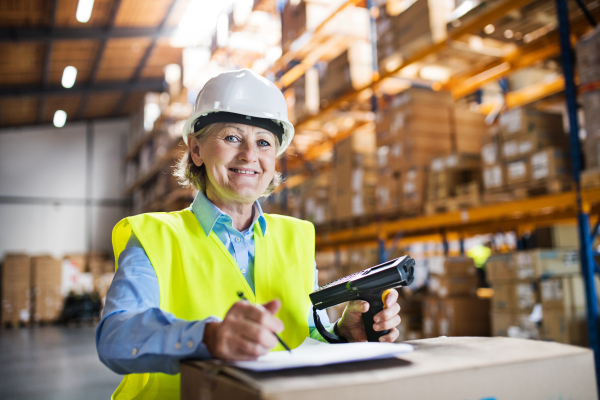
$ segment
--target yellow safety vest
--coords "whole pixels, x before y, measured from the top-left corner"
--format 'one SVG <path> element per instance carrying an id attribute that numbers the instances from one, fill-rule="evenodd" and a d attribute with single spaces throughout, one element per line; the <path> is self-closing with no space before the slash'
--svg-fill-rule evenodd
<path id="1" fill-rule="evenodd" d="M 112 240 L 116 261 L 124 249 L 133 231 L 143 247 L 157 275 L 160 295 L 160 308 L 184 320 L 199 320 L 212 316 L 224 318 L 230 307 L 239 299 L 236 293 L 242 291 L 251 303 L 262 304 L 277 298 L 282 301 L 282 308 L 276 315 L 284 324 L 285 328 L 280 337 L 292 348 L 298 347 L 309 334 L 308 317 L 310 302 L 308 295 L 314 288 L 314 228 L 311 223 L 284 216 L 264 214 L 268 228 L 263 238 L 259 223 L 254 225 L 255 255 L 255 294 L 251 289 L 231 255 L 213 231 L 207 237 L 193 213 L 189 209 L 175 212 L 143 214 L 121 220 L 114 228 Z M 180 376 L 159 373 L 127 374 L 114 393 L 111 399 L 180 399 Z M 283 350 L 279 345 L 273 350 Z"/>

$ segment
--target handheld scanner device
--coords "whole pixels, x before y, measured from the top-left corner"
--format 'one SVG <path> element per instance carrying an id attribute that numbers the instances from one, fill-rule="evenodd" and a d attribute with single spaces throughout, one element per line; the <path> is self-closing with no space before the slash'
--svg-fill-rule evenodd
<path id="1" fill-rule="evenodd" d="M 309 295 L 311 301 L 313 305 L 313 313 L 315 325 L 317 329 L 325 339 L 331 343 L 338 343 L 347 342 L 346 338 L 326 332 L 316 311 L 321 310 L 352 300 L 363 300 L 369 302 L 369 310 L 362 315 L 366 334 L 369 342 L 378 342 L 380 337 L 387 334 L 390 330 L 374 331 L 373 327 L 375 315 L 384 309 L 385 303 L 385 297 L 391 288 L 407 286 L 413 282 L 415 261 L 408 256 L 403 256 L 347 276 L 322 286 Z"/>

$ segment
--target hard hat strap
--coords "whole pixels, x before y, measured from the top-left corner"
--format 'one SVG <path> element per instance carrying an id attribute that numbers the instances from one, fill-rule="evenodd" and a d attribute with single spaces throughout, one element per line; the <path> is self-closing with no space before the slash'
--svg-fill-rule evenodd
<path id="1" fill-rule="evenodd" d="M 203 128 L 211 124 L 226 122 L 243 124 L 262 128 L 274 134 L 278 138 L 280 145 L 283 139 L 284 129 L 281 125 L 272 119 L 255 117 L 229 112 L 214 112 L 199 117 L 194 123 L 194 132 L 197 132 Z"/>

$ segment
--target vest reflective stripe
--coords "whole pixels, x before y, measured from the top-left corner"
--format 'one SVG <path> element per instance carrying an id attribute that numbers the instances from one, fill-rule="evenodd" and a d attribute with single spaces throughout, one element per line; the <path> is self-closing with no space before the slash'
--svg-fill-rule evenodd
<path id="1" fill-rule="evenodd" d="M 144 214 L 126 218 L 118 223 L 113 230 L 113 247 L 117 261 L 133 231 L 146 251 L 157 275 L 160 295 L 160 308 L 186 320 L 200 320 L 212 315 L 223 318 L 233 303 L 239 300 L 236 293 L 242 290 L 250 302 L 261 304 L 276 298 L 281 299 L 282 307 L 277 316 L 284 324 L 285 328 L 280 337 L 292 348 L 298 347 L 308 335 L 308 314 L 311 306 L 308 294 L 312 292 L 314 283 L 314 227 L 308 222 L 284 216 L 264 214 L 268 228 L 264 238 L 258 224 L 254 224 L 255 256 L 255 294 L 250 288 L 232 256 L 213 232 L 207 237 L 193 213 L 189 209 L 176 212 Z M 112 399 L 179 399 L 179 375 L 151 374 L 127 374 L 113 395 Z M 279 345 L 274 350 L 284 349 Z"/>

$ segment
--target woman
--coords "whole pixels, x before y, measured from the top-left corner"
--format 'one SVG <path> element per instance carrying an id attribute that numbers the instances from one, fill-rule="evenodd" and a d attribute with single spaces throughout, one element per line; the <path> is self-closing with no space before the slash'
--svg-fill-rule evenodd
<path id="1" fill-rule="evenodd" d="M 311 223 L 284 216 L 263 214 L 257 199 L 272 192 L 281 179 L 275 170 L 276 156 L 283 153 L 293 138 L 294 129 L 287 119 L 286 103 L 280 89 L 264 78 L 247 69 L 220 74 L 207 82 L 197 99 L 194 113 L 187 121 L 182 135 L 189 149 L 180 162 L 176 174 L 184 185 L 193 185 L 200 191 L 190 208 L 176 212 L 143 214 L 121 220 L 113 230 L 113 239 L 117 271 L 107 297 L 102 320 L 97 330 L 96 339 L 100 359 L 111 369 L 126 376 L 113 395 L 114 399 L 179 399 L 179 361 L 184 358 L 238 360 L 249 360 L 281 348 L 275 336 L 275 331 L 292 348 L 299 346 L 307 336 L 323 340 L 315 329 L 308 296 L 318 284 L 314 256 L 314 229 Z M 367 302 L 350 302 L 340 320 L 326 328 L 352 341 L 366 341 L 361 314 L 369 309 Z M 375 330 L 392 329 L 380 340 L 393 342 L 398 337 L 399 309 L 396 290 L 386 297 L 387 308 L 376 316 Z M 248 301 L 239 301 L 238 292 L 243 292 Z M 326 314 L 321 312 L 321 319 L 328 322 Z"/>

